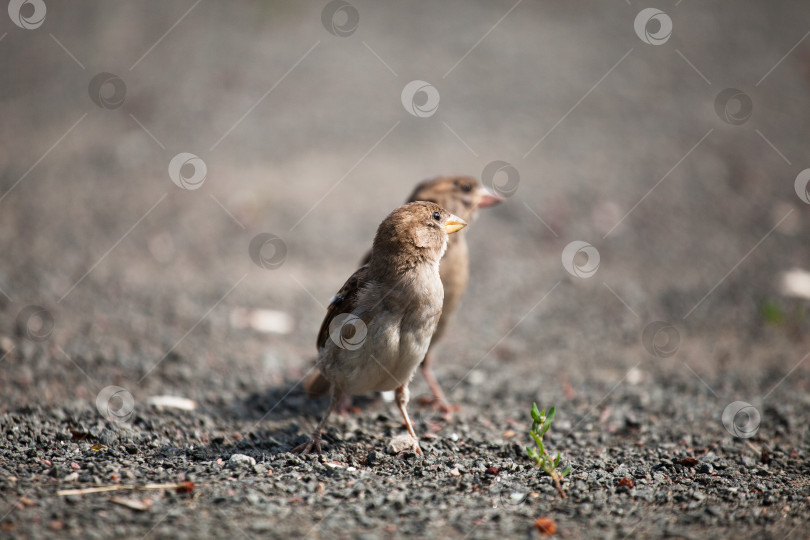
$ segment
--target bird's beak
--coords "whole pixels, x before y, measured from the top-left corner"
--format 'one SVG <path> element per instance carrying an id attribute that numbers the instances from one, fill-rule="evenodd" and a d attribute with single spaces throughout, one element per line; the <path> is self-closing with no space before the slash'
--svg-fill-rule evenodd
<path id="1" fill-rule="evenodd" d="M 462 229 L 467 226 L 466 222 L 458 216 L 451 214 L 447 221 L 445 223 L 444 227 L 447 234 L 452 234 Z"/>
<path id="2" fill-rule="evenodd" d="M 483 208 L 496 205 L 502 202 L 504 198 L 496 194 L 484 187 L 479 187 L 479 193 L 481 197 L 478 207 Z"/>

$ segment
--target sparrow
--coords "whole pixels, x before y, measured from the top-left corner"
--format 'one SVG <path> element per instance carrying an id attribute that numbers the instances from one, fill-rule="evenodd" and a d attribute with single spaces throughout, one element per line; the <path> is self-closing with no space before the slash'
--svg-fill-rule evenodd
<path id="1" fill-rule="evenodd" d="M 444 292 L 438 266 L 448 246 L 448 236 L 464 228 L 467 222 L 433 202 L 418 201 L 406 204 L 391 212 L 378 227 L 369 260 L 350 277 L 331 301 L 317 336 L 319 382 L 328 384 L 330 406 L 309 440 L 292 450 L 299 453 L 321 452 L 321 433 L 329 417 L 343 397 L 375 391 L 395 391 L 396 402 L 417 452 L 422 453 L 406 408 L 409 398 L 408 385 L 417 366 L 423 361 L 442 314 Z"/>
<path id="2" fill-rule="evenodd" d="M 469 277 L 469 256 L 465 230 L 449 237 L 446 251 L 440 265 L 440 275 L 444 290 L 444 304 L 441 317 L 426 354 L 421 364 L 421 371 L 434 397 L 429 401 L 449 418 L 457 408 L 448 402 L 432 370 L 434 355 L 432 351 L 445 332 L 456 311 L 467 288 Z M 480 184 L 475 178 L 464 176 L 441 176 L 419 183 L 406 202 L 425 201 L 436 203 L 471 224 L 477 216 L 478 209 L 493 206 L 503 201 L 502 197 L 493 193 Z M 318 397 L 328 392 L 328 384 L 319 373 L 314 372 L 304 384 L 309 397 Z M 373 251 L 366 254 L 360 264 L 368 264 Z"/>

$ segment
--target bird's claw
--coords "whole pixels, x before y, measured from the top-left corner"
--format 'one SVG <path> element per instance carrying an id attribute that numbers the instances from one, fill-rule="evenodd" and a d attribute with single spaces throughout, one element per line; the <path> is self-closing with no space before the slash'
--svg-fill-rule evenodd
<path id="1" fill-rule="evenodd" d="M 315 437 L 302 444 L 297 446 L 291 450 L 291 453 L 295 453 L 306 454 L 313 453 L 322 454 L 321 441 L 320 437 Z"/>

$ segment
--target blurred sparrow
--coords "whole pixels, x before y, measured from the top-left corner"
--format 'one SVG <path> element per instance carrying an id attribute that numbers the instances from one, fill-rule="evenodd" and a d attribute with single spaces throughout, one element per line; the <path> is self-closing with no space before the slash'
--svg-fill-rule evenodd
<path id="1" fill-rule="evenodd" d="M 440 274 L 444 289 L 444 306 L 437 328 L 421 366 L 421 370 L 434 396 L 430 402 L 449 417 L 457 408 L 449 404 L 431 369 L 433 358 L 432 350 L 447 329 L 448 324 L 458 308 L 467 286 L 469 275 L 469 257 L 465 234 L 466 230 L 449 237 L 446 251 L 440 265 Z M 476 217 L 478 209 L 495 205 L 503 201 L 503 198 L 489 191 L 472 177 L 439 177 L 419 183 L 407 201 L 427 201 L 436 203 L 461 218 L 468 223 L 472 223 Z M 325 394 L 329 390 L 328 382 L 318 373 L 313 373 L 304 384 L 309 397 L 317 397 Z M 363 259 L 362 264 L 367 264 L 372 256 L 370 251 Z"/>
<path id="2" fill-rule="evenodd" d="M 382 222 L 377 231 L 368 263 L 355 272 L 331 301 L 317 338 L 318 353 L 317 368 L 321 375 L 314 381 L 321 388 L 327 383 L 331 400 L 329 408 L 309 441 L 295 448 L 294 452 L 321 452 L 321 433 L 330 415 L 344 396 L 376 391 L 395 391 L 396 401 L 418 453 L 422 453 L 406 409 L 409 396 L 408 385 L 416 367 L 423 361 L 442 313 L 444 292 L 439 272 L 439 263 L 447 248 L 449 235 L 462 229 L 468 223 L 434 203 L 421 201 L 409 203 L 395 210 Z"/>
<path id="3" fill-rule="evenodd" d="M 440 273 L 445 295 L 443 311 L 430 345 L 421 366 L 421 370 L 433 395 L 433 404 L 448 415 L 457 408 L 449 404 L 431 369 L 433 358 L 432 350 L 443 335 L 459 306 L 467 287 L 469 275 L 469 257 L 465 231 L 448 238 L 448 246 L 440 265 Z M 476 219 L 478 209 L 495 205 L 503 201 L 503 198 L 491 192 L 472 177 L 440 177 L 419 183 L 408 200 L 412 201 L 421 200 L 434 202 L 471 224 Z"/>

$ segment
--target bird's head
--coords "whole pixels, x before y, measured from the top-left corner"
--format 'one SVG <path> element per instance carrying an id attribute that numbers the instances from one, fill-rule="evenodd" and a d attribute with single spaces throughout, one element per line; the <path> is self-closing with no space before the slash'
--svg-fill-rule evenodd
<path id="1" fill-rule="evenodd" d="M 475 219 L 478 209 L 495 205 L 503 201 L 503 198 L 489 190 L 473 177 L 463 176 L 444 176 L 421 182 L 415 189 L 408 201 L 428 201 L 436 203 L 469 223 Z"/>
<path id="2" fill-rule="evenodd" d="M 448 236 L 462 229 L 467 225 L 466 221 L 435 203 L 424 201 L 416 201 L 404 205 L 391 212 L 379 226 L 372 250 L 372 262 L 392 259 L 396 259 L 403 263 L 408 264 L 416 261 L 439 262 L 446 248 Z"/>

